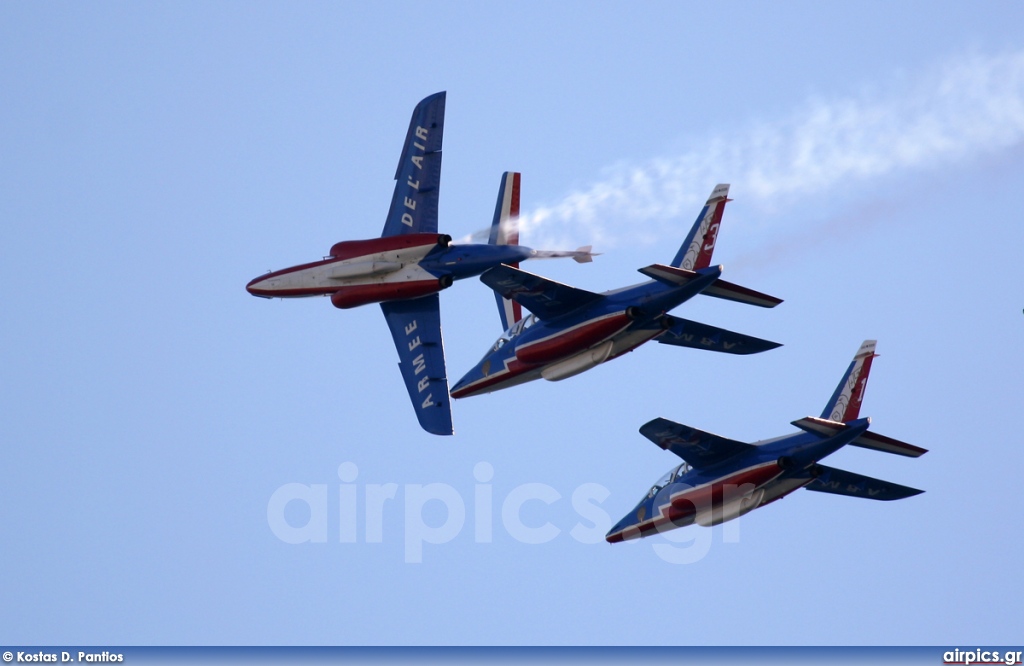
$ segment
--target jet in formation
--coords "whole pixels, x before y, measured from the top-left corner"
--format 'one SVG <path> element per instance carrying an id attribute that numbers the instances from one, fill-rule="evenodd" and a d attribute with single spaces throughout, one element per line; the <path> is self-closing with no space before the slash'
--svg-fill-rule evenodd
<path id="1" fill-rule="evenodd" d="M 454 244 L 448 235 L 438 233 L 438 208 L 446 92 L 440 92 L 423 99 L 414 109 L 395 176 L 396 183 L 391 204 L 380 238 L 335 243 L 324 259 L 266 273 L 250 281 L 246 288 L 252 295 L 268 298 L 329 296 L 334 307 L 345 309 L 379 302 L 400 358 L 400 369 L 419 422 L 425 431 L 440 435 L 452 435 L 453 429 L 440 320 L 438 292 L 450 287 L 454 281 L 475 276 L 501 264 L 514 265 L 531 258 L 571 257 L 580 262 L 591 261 L 590 247 L 568 252 L 539 251 L 518 245 L 518 232 L 500 224 L 518 215 L 519 173 L 504 173 L 488 244 Z"/>
<path id="2" fill-rule="evenodd" d="M 541 378 L 551 381 L 566 379 L 626 353 L 651 340 L 670 345 L 734 354 L 753 354 L 773 349 L 780 344 L 670 315 L 674 308 L 700 294 L 771 309 L 782 300 L 720 279 L 723 267 L 711 265 L 730 185 L 716 185 L 671 263 L 639 268 L 649 281 L 599 294 L 562 284 L 519 269 L 521 260 L 564 256 L 586 263 L 593 258 L 589 246 L 573 251 L 541 251 L 519 246 L 517 226 L 521 177 L 515 172 L 503 173 L 487 244 L 460 244 L 437 230 L 445 99 L 444 91 L 422 99 L 413 112 L 395 176 L 396 184 L 381 238 L 337 242 L 323 259 L 267 273 L 247 283 L 249 293 L 263 298 L 328 296 L 335 307 L 346 309 L 379 302 L 398 352 L 400 370 L 421 428 L 436 435 L 453 434 L 450 399 L 492 392 Z M 730 520 L 801 489 L 880 500 L 895 500 L 919 494 L 920 490 L 825 466 L 820 461 L 847 444 L 912 457 L 926 453 L 925 449 L 868 431 L 871 419 L 858 417 L 876 344 L 865 340 L 820 417 L 808 417 L 792 422 L 801 432 L 754 443 L 739 442 L 660 418 L 649 421 L 639 432 L 683 460 L 652 487 L 634 508 L 606 534 L 608 542 L 624 541 L 691 524 L 709 526 Z M 438 294 L 459 279 L 477 276 L 494 291 L 504 332 L 479 362 L 449 390 L 441 331 Z"/>
<path id="3" fill-rule="evenodd" d="M 722 266 L 710 266 L 730 185 L 716 185 L 673 260 L 668 265 L 654 264 L 638 270 L 652 279 L 647 282 L 599 294 L 559 283 L 510 266 L 499 266 L 484 272 L 480 279 L 495 291 L 502 322 L 507 328 L 479 362 L 452 387 L 451 397 L 462 398 L 496 391 L 541 378 L 552 381 L 566 379 L 626 353 L 651 340 L 670 345 L 735 354 L 752 354 L 776 348 L 780 344 L 670 315 L 671 310 L 699 294 L 770 308 L 780 304 L 782 300 L 720 279 Z M 531 313 L 521 318 L 522 307 Z"/>
<path id="4" fill-rule="evenodd" d="M 739 442 L 662 418 L 654 419 L 641 427 L 640 433 L 662 448 L 671 451 L 683 461 L 654 484 L 635 507 L 607 533 L 606 540 L 613 543 L 653 535 L 667 530 L 694 524 L 709 526 L 731 520 L 779 499 L 801 488 L 812 491 L 887 501 L 911 497 L 924 491 L 823 465 L 820 461 L 844 446 L 851 445 L 909 457 L 917 457 L 926 453 L 925 449 L 869 431 L 870 418 L 858 418 L 877 341 L 867 340 L 862 344 L 820 417 L 806 417 L 792 422 L 801 432 L 754 443 Z"/>

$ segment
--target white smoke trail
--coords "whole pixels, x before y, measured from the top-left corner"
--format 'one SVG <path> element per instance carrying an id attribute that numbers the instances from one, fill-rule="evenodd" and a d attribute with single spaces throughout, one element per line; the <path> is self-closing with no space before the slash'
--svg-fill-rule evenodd
<path id="1" fill-rule="evenodd" d="M 1024 50 L 993 56 L 974 55 L 962 57 L 917 77 L 913 85 L 890 85 L 888 92 L 827 101 L 811 99 L 784 120 L 752 123 L 747 129 L 694 142 L 697 147 L 681 155 L 654 159 L 639 165 L 620 164 L 604 170 L 599 181 L 560 200 L 525 212 L 520 219 L 521 231 L 534 247 L 560 246 L 565 237 L 582 238 L 604 249 L 626 240 L 650 241 L 657 231 L 639 223 L 694 215 L 705 198 L 709 184 L 720 180 L 733 183 L 733 192 L 762 207 L 779 210 L 801 195 L 828 193 L 849 184 L 957 163 L 1011 147 L 1024 141 Z"/>

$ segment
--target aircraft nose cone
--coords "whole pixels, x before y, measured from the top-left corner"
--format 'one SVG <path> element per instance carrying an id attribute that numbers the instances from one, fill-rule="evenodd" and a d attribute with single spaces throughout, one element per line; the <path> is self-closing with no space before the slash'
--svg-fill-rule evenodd
<path id="1" fill-rule="evenodd" d="M 267 276 L 260 276 L 250 281 L 246 286 L 246 291 L 252 295 L 264 298 L 270 298 L 261 287 L 260 289 L 260 284 L 264 282 Z"/>
<path id="2" fill-rule="evenodd" d="M 465 380 L 463 379 L 458 382 L 451 387 L 450 392 L 451 397 L 456 398 L 461 397 L 461 391 L 465 384 Z"/>
<path id="3" fill-rule="evenodd" d="M 479 373 L 470 371 L 451 387 L 449 392 L 452 398 L 458 399 L 466 396 L 471 390 L 468 386 L 475 380 L 480 377 Z"/>

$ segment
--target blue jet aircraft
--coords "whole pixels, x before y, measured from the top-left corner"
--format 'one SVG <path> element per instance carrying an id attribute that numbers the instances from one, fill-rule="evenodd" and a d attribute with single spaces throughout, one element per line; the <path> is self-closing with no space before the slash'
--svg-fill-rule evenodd
<path id="1" fill-rule="evenodd" d="M 381 238 L 336 243 L 322 260 L 270 272 L 250 281 L 246 289 L 255 296 L 270 298 L 329 296 L 334 306 L 344 309 L 380 302 L 400 358 L 400 369 L 421 426 L 432 434 L 451 435 L 453 430 L 440 321 L 438 292 L 451 286 L 455 280 L 472 277 L 500 264 L 514 264 L 525 259 L 570 256 L 580 263 L 592 260 L 588 247 L 572 252 L 545 252 L 519 246 L 517 231 L 503 227 L 503 223 L 518 212 L 519 174 L 506 172 L 502 178 L 489 244 L 452 244 L 450 236 L 438 233 L 438 208 L 446 92 L 439 92 L 422 100 L 413 112 L 395 177 L 397 182 Z"/>
<path id="2" fill-rule="evenodd" d="M 722 267 L 710 264 L 730 186 L 723 184 L 716 186 L 670 265 L 654 264 L 638 270 L 653 279 L 640 284 L 599 294 L 576 288 L 507 266 L 492 267 L 480 279 L 495 291 L 502 322 L 506 330 L 478 364 L 451 389 L 452 398 L 462 398 L 495 391 L 540 378 L 556 381 L 571 377 L 628 352 L 653 339 L 664 344 L 736 354 L 751 354 L 773 349 L 779 344 L 666 314 L 698 293 L 764 307 L 773 307 L 780 303 L 779 299 L 721 280 Z M 523 319 L 509 301 L 532 312 Z"/>
<path id="3" fill-rule="evenodd" d="M 706 527 L 727 521 L 782 498 L 802 487 L 812 491 L 889 501 L 914 496 L 924 491 L 822 465 L 819 461 L 847 444 L 910 457 L 917 457 L 926 453 L 924 449 L 869 431 L 870 418 L 858 418 L 876 344 L 873 339 L 862 344 L 820 417 L 807 417 L 793 422 L 802 432 L 750 444 L 728 439 L 662 418 L 655 419 L 641 426 L 640 433 L 683 459 L 682 463 L 663 476 L 646 494 L 636 507 L 608 532 L 606 540 L 613 543 L 642 537 L 695 523 Z"/>

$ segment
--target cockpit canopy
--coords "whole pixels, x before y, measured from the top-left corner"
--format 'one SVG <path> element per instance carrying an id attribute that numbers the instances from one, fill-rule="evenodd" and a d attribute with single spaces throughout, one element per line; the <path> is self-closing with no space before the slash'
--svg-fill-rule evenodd
<path id="1" fill-rule="evenodd" d="M 682 476 L 691 471 L 692 467 L 684 461 L 683 463 L 669 471 L 656 482 L 649 491 L 645 498 L 653 498 L 664 488 L 671 483 L 677 483 Z"/>
<path id="2" fill-rule="evenodd" d="M 520 334 L 525 330 L 533 325 L 537 321 L 537 317 L 532 313 L 510 326 L 498 339 L 493 346 L 491 352 L 496 351 Z"/>

